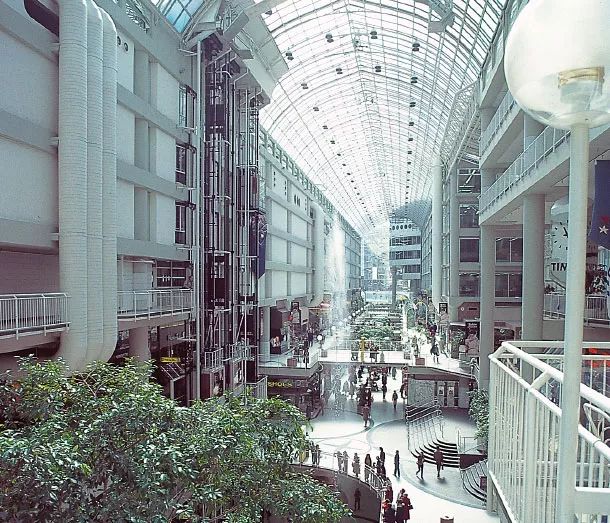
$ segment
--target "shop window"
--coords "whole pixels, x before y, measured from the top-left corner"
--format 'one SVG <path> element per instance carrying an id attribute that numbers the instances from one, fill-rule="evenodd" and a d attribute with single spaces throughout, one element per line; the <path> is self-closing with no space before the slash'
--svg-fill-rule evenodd
<path id="1" fill-rule="evenodd" d="M 460 222 L 460 228 L 479 228 L 478 219 L 478 204 L 463 204 L 459 206 Z"/>
<path id="2" fill-rule="evenodd" d="M 479 262 L 479 238 L 460 238 L 460 262 Z"/>
<path id="3" fill-rule="evenodd" d="M 474 297 L 479 296 L 479 273 L 459 273 L 459 295 L 463 297 Z"/>

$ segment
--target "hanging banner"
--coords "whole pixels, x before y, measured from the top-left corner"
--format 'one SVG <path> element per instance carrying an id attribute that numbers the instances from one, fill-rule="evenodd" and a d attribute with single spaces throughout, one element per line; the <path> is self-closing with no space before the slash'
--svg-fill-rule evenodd
<path id="1" fill-rule="evenodd" d="M 595 164 L 595 197 L 593 207 L 593 213 L 591 221 L 591 228 L 589 232 L 589 239 L 599 245 L 610 250 L 610 160 L 598 160 Z"/>
<path id="2" fill-rule="evenodd" d="M 480 341 L 480 321 L 465 321 L 466 333 L 466 337 L 463 342 L 466 347 L 466 351 L 471 354 L 478 353 L 479 349 Z"/>

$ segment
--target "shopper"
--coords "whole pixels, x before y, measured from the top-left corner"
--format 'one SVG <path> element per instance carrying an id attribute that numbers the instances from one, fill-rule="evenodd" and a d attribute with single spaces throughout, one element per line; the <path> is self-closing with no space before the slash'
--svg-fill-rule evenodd
<path id="1" fill-rule="evenodd" d="M 338 467 L 338 471 L 341 472 L 342 472 L 343 468 L 343 456 L 342 452 L 338 450 L 335 454 L 335 455 L 337 459 Z"/>
<path id="2" fill-rule="evenodd" d="M 379 454 L 379 458 L 381 462 L 385 464 L 385 460 L 386 456 L 384 451 L 382 447 L 379 447 L 380 452 Z"/>
<path id="3" fill-rule="evenodd" d="M 437 470 L 437 478 L 440 478 L 440 472 L 442 469 L 444 464 L 443 463 L 444 457 L 443 453 L 440 448 L 440 446 L 437 446 L 437 448 L 434 454 L 434 459 L 436 464 Z"/>
<path id="4" fill-rule="evenodd" d="M 424 456 L 423 451 L 420 450 L 420 451 L 417 457 L 417 469 L 416 476 L 420 475 L 420 476 L 423 481 L 424 463 Z"/>
<path id="5" fill-rule="evenodd" d="M 371 456 L 367 452 L 364 462 L 364 480 L 367 484 L 369 481 L 372 470 L 372 460 Z"/>
<path id="6" fill-rule="evenodd" d="M 390 504 L 386 509 L 383 514 L 383 523 L 396 523 L 396 515 L 394 507 Z"/>
<path id="7" fill-rule="evenodd" d="M 366 403 L 362 408 L 362 415 L 364 422 L 364 428 L 367 428 L 368 426 L 370 415 L 370 406 Z"/>
<path id="8" fill-rule="evenodd" d="M 316 456 L 316 465 L 319 466 L 320 466 L 321 454 L 321 450 L 319 444 L 317 444 L 316 443 L 314 452 Z"/>
<path id="9" fill-rule="evenodd" d="M 385 493 L 385 498 L 391 500 L 393 499 L 393 489 L 390 481 L 387 481 Z"/>
<path id="10" fill-rule="evenodd" d="M 382 390 L 383 401 L 386 401 L 387 387 L 387 386 L 384 382 L 382 385 L 381 392 Z"/>
<path id="11" fill-rule="evenodd" d="M 354 474 L 358 479 L 361 470 L 360 459 L 357 453 L 355 453 L 354 456 L 352 464 L 352 469 Z"/>
<path id="12" fill-rule="evenodd" d="M 356 488 L 354 494 L 354 510 L 360 510 L 361 505 L 361 493 L 359 489 L 360 488 Z"/>
<path id="13" fill-rule="evenodd" d="M 430 352 L 433 356 L 433 359 L 434 363 L 439 364 L 439 350 L 435 340 L 433 340 L 432 345 Z"/>
<path id="14" fill-rule="evenodd" d="M 410 511 L 413 510 L 413 506 L 411 503 L 409 496 L 405 493 L 405 494 L 402 499 L 402 502 L 404 506 L 404 521 L 406 522 L 410 520 L 411 519 L 410 515 Z"/>
<path id="15" fill-rule="evenodd" d="M 396 367 L 392 367 L 392 378 L 394 379 L 396 378 L 396 374 L 397 372 Z"/>
<path id="16" fill-rule="evenodd" d="M 400 476 L 400 459 L 399 452 L 397 449 L 394 456 L 394 475 L 396 476 Z"/>
<path id="17" fill-rule="evenodd" d="M 404 523 L 405 521 L 405 509 L 404 505 L 400 502 L 397 502 L 396 509 L 396 523 Z"/>
<path id="18" fill-rule="evenodd" d="M 398 396 L 397 391 L 393 391 L 392 398 L 393 406 L 395 412 L 397 408 L 397 406 Z"/>
<path id="19" fill-rule="evenodd" d="M 348 474 L 349 457 L 347 451 L 344 451 L 343 454 L 343 472 L 346 474 Z"/>

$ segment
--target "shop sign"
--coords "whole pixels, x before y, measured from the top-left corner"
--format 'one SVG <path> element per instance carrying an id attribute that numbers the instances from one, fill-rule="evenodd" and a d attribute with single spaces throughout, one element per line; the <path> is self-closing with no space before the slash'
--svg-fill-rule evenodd
<path id="1" fill-rule="evenodd" d="M 163 356 L 160 358 L 160 362 L 163 363 L 180 363 L 181 359 L 178 357 L 173 357 Z"/>
<path id="2" fill-rule="evenodd" d="M 439 302 L 439 307 L 440 325 L 445 327 L 449 325 L 449 321 L 448 304 L 447 302 Z"/>
<path id="3" fill-rule="evenodd" d="M 293 384 L 292 380 L 282 380 L 280 381 L 268 381 L 268 387 L 271 388 L 292 388 Z"/>

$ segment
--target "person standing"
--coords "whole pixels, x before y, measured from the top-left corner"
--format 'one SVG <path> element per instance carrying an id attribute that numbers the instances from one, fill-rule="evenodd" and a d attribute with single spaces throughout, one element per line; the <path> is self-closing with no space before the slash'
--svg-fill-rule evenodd
<path id="1" fill-rule="evenodd" d="M 335 454 L 338 464 L 338 471 L 341 472 L 342 472 L 343 466 L 343 455 L 341 451 L 339 449 Z"/>
<path id="2" fill-rule="evenodd" d="M 396 391 L 393 391 L 392 398 L 393 406 L 395 412 L 397 408 L 397 405 L 398 395 Z"/>
<path id="3" fill-rule="evenodd" d="M 349 457 L 347 451 L 344 451 L 343 454 L 343 472 L 346 474 L 348 474 Z"/>
<path id="4" fill-rule="evenodd" d="M 433 356 L 433 362 L 437 364 L 439 364 L 439 350 L 435 340 L 433 340 L 432 345 L 430 352 Z"/>
<path id="5" fill-rule="evenodd" d="M 367 404 L 365 404 L 362 409 L 362 414 L 364 422 L 364 428 L 367 428 L 368 426 L 370 415 L 370 406 Z"/>
<path id="6" fill-rule="evenodd" d="M 391 501 L 392 499 L 393 501 L 393 489 L 390 481 L 387 481 L 387 483 L 385 493 L 385 498 Z"/>
<path id="7" fill-rule="evenodd" d="M 437 470 L 437 478 L 440 478 L 440 472 L 443 467 L 443 463 L 444 457 L 443 453 L 440 448 L 438 445 L 434 454 L 434 459 L 436 464 Z"/>
<path id="8" fill-rule="evenodd" d="M 420 451 L 417 457 L 417 464 L 418 468 L 417 469 L 416 476 L 420 475 L 420 476 L 423 481 L 424 461 L 424 456 L 423 451 Z"/>
<path id="9" fill-rule="evenodd" d="M 361 493 L 359 489 L 360 488 L 356 488 L 354 494 L 354 510 L 360 510 L 361 497 Z"/>
<path id="10" fill-rule="evenodd" d="M 316 465 L 320 467 L 321 451 L 319 444 L 316 444 L 315 446 L 314 453 L 316 457 Z"/>
<path id="11" fill-rule="evenodd" d="M 364 464 L 364 480 L 367 484 L 369 481 L 370 476 L 372 469 L 372 460 L 371 455 L 367 453 L 365 457 Z"/>
<path id="12" fill-rule="evenodd" d="M 402 499 L 402 500 L 404 507 L 404 521 L 407 522 L 411 519 L 410 511 L 413 510 L 413 506 L 411 503 L 409 496 L 405 494 Z"/>
<path id="13" fill-rule="evenodd" d="M 396 523 L 404 523 L 405 521 L 405 508 L 403 504 L 399 501 L 398 503 L 397 501 L 396 512 Z"/>
<path id="14" fill-rule="evenodd" d="M 394 475 L 399 477 L 400 475 L 400 459 L 399 452 L 397 449 L 394 456 Z"/>
<path id="15" fill-rule="evenodd" d="M 383 401 L 386 401 L 387 387 L 387 386 L 384 382 L 382 385 L 382 391 Z"/>
<path id="16" fill-rule="evenodd" d="M 384 451 L 382 447 L 380 447 L 379 450 L 380 450 L 379 457 L 380 461 L 384 464 L 385 464 L 385 460 L 386 456 Z"/>
<path id="17" fill-rule="evenodd" d="M 354 456 L 352 464 L 352 468 L 354 475 L 358 478 L 359 478 L 360 470 L 361 470 L 360 459 L 357 453 L 355 453 Z"/>
<path id="18" fill-rule="evenodd" d="M 396 374 L 397 372 L 396 367 L 392 367 L 392 378 L 394 379 L 396 378 Z"/>

